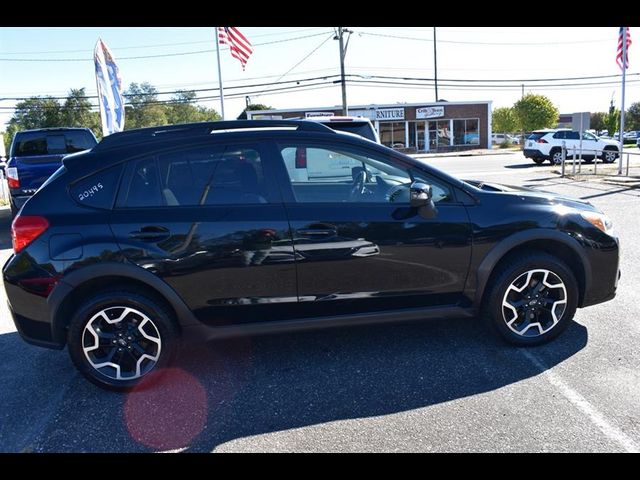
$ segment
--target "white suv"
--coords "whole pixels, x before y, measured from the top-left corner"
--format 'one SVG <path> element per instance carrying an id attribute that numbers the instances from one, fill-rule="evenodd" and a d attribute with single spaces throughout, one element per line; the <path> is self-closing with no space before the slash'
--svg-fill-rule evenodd
<path id="1" fill-rule="evenodd" d="M 547 159 L 553 164 L 560 164 L 562 160 L 562 145 L 564 141 L 567 151 L 567 159 L 571 156 L 575 147 L 576 155 L 580 154 L 580 132 L 567 129 L 546 129 L 532 132 L 526 139 L 523 152 L 526 158 L 531 158 L 536 164 L 541 164 Z M 613 163 L 619 155 L 619 146 L 616 140 L 600 138 L 588 132 L 583 132 L 582 141 L 582 159 L 588 162 L 593 160 L 597 155 L 606 163 Z"/>

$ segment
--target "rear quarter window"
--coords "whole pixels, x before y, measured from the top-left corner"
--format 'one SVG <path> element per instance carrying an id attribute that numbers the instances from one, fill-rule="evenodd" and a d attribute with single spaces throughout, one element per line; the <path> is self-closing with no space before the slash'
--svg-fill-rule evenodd
<path id="1" fill-rule="evenodd" d="M 95 208 L 108 209 L 112 208 L 120 177 L 124 166 L 120 164 L 115 166 L 102 170 L 89 176 L 75 183 L 70 187 L 69 192 L 74 201 L 78 204 Z"/>

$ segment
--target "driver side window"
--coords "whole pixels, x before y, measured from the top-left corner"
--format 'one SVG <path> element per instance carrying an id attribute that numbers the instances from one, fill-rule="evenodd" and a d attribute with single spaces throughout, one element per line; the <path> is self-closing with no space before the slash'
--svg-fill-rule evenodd
<path id="1" fill-rule="evenodd" d="M 450 201 L 452 197 L 449 188 L 423 174 L 414 170 L 409 170 L 388 158 L 380 157 L 373 157 L 339 147 L 326 147 L 298 144 L 286 144 L 279 147 L 290 180 L 293 193 L 298 203 L 401 203 L 409 203 L 409 188 L 413 180 L 419 180 L 432 186 L 434 202 L 443 201 Z"/>

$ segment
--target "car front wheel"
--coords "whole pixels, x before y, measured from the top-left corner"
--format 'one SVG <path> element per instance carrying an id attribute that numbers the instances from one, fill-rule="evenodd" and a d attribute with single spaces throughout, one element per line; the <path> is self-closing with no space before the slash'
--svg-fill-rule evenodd
<path id="1" fill-rule="evenodd" d="M 159 302 L 148 297 L 144 294 L 132 291 L 104 291 L 93 296 L 80 307 L 72 318 L 68 330 L 68 347 L 70 356 L 77 369 L 90 381 L 103 388 L 114 390 L 127 390 L 135 386 L 143 377 L 168 365 L 174 354 L 178 332 L 170 312 Z"/>
<path id="2" fill-rule="evenodd" d="M 614 148 L 607 148 L 603 151 L 602 158 L 603 162 L 606 163 L 614 163 L 618 156 L 618 150 Z"/>
<path id="3" fill-rule="evenodd" d="M 495 274 L 487 292 L 483 309 L 483 317 L 495 327 L 505 340 L 515 345 L 534 345 L 544 343 L 556 337 L 568 326 L 576 311 L 578 298 L 577 282 L 573 273 L 561 260 L 544 253 L 532 253 L 522 256 L 514 257 L 505 263 Z"/>

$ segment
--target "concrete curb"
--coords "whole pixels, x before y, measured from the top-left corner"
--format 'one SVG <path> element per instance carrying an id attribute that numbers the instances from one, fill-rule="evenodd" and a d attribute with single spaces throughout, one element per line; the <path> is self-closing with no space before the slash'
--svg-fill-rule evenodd
<path id="1" fill-rule="evenodd" d="M 504 150 L 496 151 L 486 149 L 482 150 L 475 150 L 463 151 L 440 153 L 414 153 L 409 155 L 414 158 L 422 158 L 445 157 L 453 157 L 451 156 L 460 157 L 476 156 L 499 155 L 504 155 L 516 153 L 521 153 L 523 150 Z"/>

